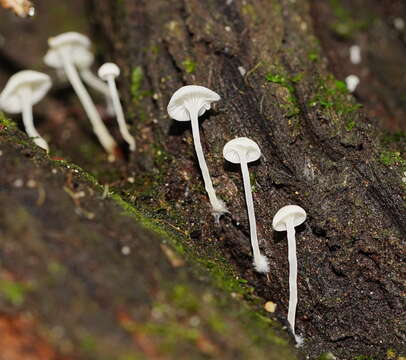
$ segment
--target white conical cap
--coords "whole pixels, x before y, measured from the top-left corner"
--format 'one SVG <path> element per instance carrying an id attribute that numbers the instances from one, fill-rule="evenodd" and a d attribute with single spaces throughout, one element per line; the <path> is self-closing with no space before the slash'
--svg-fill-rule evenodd
<path id="1" fill-rule="evenodd" d="M 31 91 L 31 96 L 30 101 L 32 105 L 37 103 L 46 95 L 52 84 L 50 77 L 46 74 L 30 70 L 23 70 L 11 76 L 0 96 L 0 107 L 5 111 L 9 113 L 18 113 L 22 112 L 22 104 L 19 93 L 20 90 L 25 87 L 29 87 Z"/>
<path id="2" fill-rule="evenodd" d="M 259 147 L 257 143 L 250 139 L 245 137 L 240 137 L 234 139 L 230 141 L 224 146 L 223 151 L 223 155 L 226 160 L 232 163 L 239 164 L 240 162 L 240 154 L 245 154 L 247 162 L 252 162 L 257 160 L 261 157 L 261 152 Z"/>
<path id="3" fill-rule="evenodd" d="M 109 77 L 109 76 L 113 76 L 115 78 L 119 76 L 120 74 L 120 69 L 117 64 L 110 62 L 106 62 L 108 63 L 105 63 L 100 67 L 98 71 L 98 75 L 102 80 L 107 81 Z"/>
<path id="4" fill-rule="evenodd" d="M 178 121 L 191 121 L 189 112 L 186 107 L 186 103 L 189 106 L 195 106 L 199 116 L 203 115 L 205 111 L 210 109 L 212 102 L 220 100 L 220 96 L 215 92 L 207 88 L 202 86 L 192 85 L 187 85 L 177 90 L 173 95 L 168 105 L 167 110 L 170 117 Z"/>
<path id="5" fill-rule="evenodd" d="M 90 50 L 91 43 L 89 38 L 82 34 L 75 32 L 68 32 L 57 36 L 49 38 L 48 41 L 50 48 L 44 58 L 45 65 L 55 68 L 63 68 L 63 62 L 57 49 L 65 48 L 69 48 L 69 52 L 73 63 L 80 68 L 88 68 L 94 63 L 94 57 Z"/>
<path id="6" fill-rule="evenodd" d="M 306 213 L 304 209 L 299 206 L 295 205 L 287 205 L 280 209 L 276 214 L 273 219 L 272 225 L 275 231 L 286 231 L 286 224 L 289 218 L 293 218 L 293 223 L 294 227 L 298 226 L 303 223 L 306 219 Z"/>

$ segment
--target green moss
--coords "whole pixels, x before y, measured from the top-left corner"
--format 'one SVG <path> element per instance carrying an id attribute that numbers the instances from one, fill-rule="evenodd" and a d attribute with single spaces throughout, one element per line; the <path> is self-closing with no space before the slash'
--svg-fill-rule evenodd
<path id="1" fill-rule="evenodd" d="M 352 16 L 350 12 L 345 8 L 341 0 L 329 0 L 330 5 L 333 11 L 336 21 L 331 24 L 331 29 L 339 36 L 343 38 L 350 38 L 358 32 L 366 29 L 373 22 L 373 18 L 369 17 L 361 20 L 355 20 Z"/>
<path id="2" fill-rule="evenodd" d="M 319 57 L 319 56 L 318 52 L 314 51 L 310 51 L 312 52 L 309 52 L 308 57 L 309 60 L 314 62 L 318 61 Z"/>
<path id="3" fill-rule="evenodd" d="M 404 143 L 406 146 L 406 132 L 399 131 L 401 132 L 388 133 L 384 134 L 381 140 L 382 143 L 388 145 L 394 143 Z"/>
<path id="4" fill-rule="evenodd" d="M 297 99 L 295 95 L 294 83 L 297 83 L 302 80 L 303 74 L 299 73 L 290 78 L 280 73 L 270 72 L 265 76 L 266 81 L 272 83 L 277 84 L 287 89 L 289 93 L 286 104 L 280 105 L 285 111 L 285 117 L 290 118 L 296 116 L 300 114 L 300 108 Z"/>
<path id="5" fill-rule="evenodd" d="M 256 22 L 258 17 L 255 11 L 255 8 L 250 4 L 244 4 L 242 7 L 242 12 L 243 14 L 248 16 L 255 22 Z"/>
<path id="6" fill-rule="evenodd" d="M 326 110 L 333 110 L 338 115 L 343 117 L 344 123 L 347 130 L 352 130 L 356 125 L 355 119 L 351 114 L 363 107 L 360 104 L 353 102 L 351 97 L 349 97 L 349 93 L 345 83 L 343 81 L 337 80 L 331 75 L 320 78 L 317 86 L 316 93 L 309 102 L 309 106 L 313 107 L 318 106 Z"/>
<path id="7" fill-rule="evenodd" d="M 197 65 L 197 63 L 190 59 L 187 59 L 182 62 L 182 65 L 185 71 L 189 74 L 191 74 L 195 72 Z"/>
<path id="8" fill-rule="evenodd" d="M 327 352 L 322 354 L 316 359 L 319 360 L 335 360 L 336 358 L 331 352 Z"/>
<path id="9" fill-rule="evenodd" d="M 380 155 L 380 161 L 384 164 L 390 166 L 394 165 L 395 166 L 406 167 L 406 160 L 405 160 L 401 157 L 400 152 L 394 151 L 384 150 Z"/>
<path id="10" fill-rule="evenodd" d="M 18 282 L 5 279 L 0 279 L 0 294 L 9 302 L 13 305 L 18 306 L 22 305 L 24 303 L 26 294 L 29 288 L 26 284 Z"/>
<path id="11" fill-rule="evenodd" d="M 5 113 L 0 112 L 0 124 L 1 128 L 6 130 L 7 129 L 12 130 L 17 128 L 17 126 L 15 122 L 7 118 L 4 114 Z"/>
<path id="12" fill-rule="evenodd" d="M 347 131 L 352 131 L 356 126 L 356 121 L 354 119 L 351 119 L 347 120 L 345 127 Z"/>
<path id="13" fill-rule="evenodd" d="M 172 290 L 171 295 L 170 293 L 171 300 L 178 308 L 182 308 L 191 313 L 196 312 L 199 307 L 199 302 L 197 298 L 193 295 L 193 291 L 184 285 L 179 285 L 175 286 Z"/>
<path id="14" fill-rule="evenodd" d="M 97 342 L 95 338 L 93 336 L 89 335 L 85 335 L 84 337 L 83 335 L 80 344 L 80 348 L 86 353 L 93 353 L 95 350 L 97 346 Z"/>
<path id="15" fill-rule="evenodd" d="M 134 354 L 123 354 L 125 355 L 120 355 L 118 358 L 118 360 L 141 360 L 146 359 L 143 356 Z"/>
<path id="16" fill-rule="evenodd" d="M 137 103 L 147 96 L 152 96 L 152 92 L 148 90 L 143 90 L 142 88 L 144 76 L 143 70 L 142 70 L 141 66 L 136 66 L 138 67 L 133 68 L 131 75 L 131 84 L 130 89 L 132 97 L 133 103 Z M 143 116 L 145 115 L 140 115 Z"/>
<path id="17" fill-rule="evenodd" d="M 148 48 L 148 51 L 153 57 L 157 57 L 159 55 L 160 51 L 160 49 L 158 45 L 154 44 L 152 45 Z"/>
<path id="18" fill-rule="evenodd" d="M 372 356 L 362 355 L 358 355 L 360 356 L 356 356 L 352 359 L 355 360 L 375 360 L 376 358 Z"/>

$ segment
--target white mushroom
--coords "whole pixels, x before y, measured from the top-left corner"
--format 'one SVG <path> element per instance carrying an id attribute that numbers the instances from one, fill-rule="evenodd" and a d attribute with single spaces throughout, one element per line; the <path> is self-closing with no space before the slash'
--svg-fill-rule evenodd
<path id="1" fill-rule="evenodd" d="M 96 91 L 100 93 L 105 96 L 106 101 L 107 105 L 107 111 L 110 116 L 114 115 L 114 109 L 113 104 L 108 86 L 99 78 L 92 72 L 91 67 L 94 62 L 94 56 L 88 47 L 84 47 L 82 48 L 78 48 L 76 52 L 73 60 L 74 64 L 77 68 L 81 77 L 85 83 Z M 57 74 L 61 81 L 66 81 L 67 78 L 63 68 L 57 68 Z M 55 66 L 51 56 L 51 59 L 48 52 L 44 58 L 44 62 L 50 66 L 56 67 Z M 86 37 L 88 40 L 90 45 L 90 40 Z"/>
<path id="2" fill-rule="evenodd" d="M 45 63 L 49 66 L 56 68 L 63 68 L 70 82 L 83 106 L 92 125 L 94 131 L 100 142 L 108 154 L 112 161 L 115 157 L 116 143 L 108 131 L 102 120 L 89 94 L 83 84 L 78 74 L 75 64 L 78 58 L 82 57 L 90 46 L 90 40 L 85 36 L 75 32 L 69 32 L 49 39 L 48 41 L 50 48 L 44 59 Z"/>
<path id="3" fill-rule="evenodd" d="M 350 48 L 349 53 L 350 51 L 350 59 L 351 63 L 356 64 L 360 64 L 361 62 L 361 49 L 359 45 L 352 45 Z"/>
<path id="4" fill-rule="evenodd" d="M 125 119 L 118 92 L 115 81 L 115 78 L 120 75 L 120 68 L 116 64 L 112 63 L 106 63 L 99 68 L 98 74 L 101 79 L 107 82 L 110 93 L 113 103 L 114 109 L 119 126 L 120 132 L 125 140 L 129 145 L 131 151 L 135 151 L 135 139 L 129 132 Z"/>
<path id="5" fill-rule="evenodd" d="M 203 177 L 206 191 L 210 201 L 216 221 L 218 221 L 219 217 L 228 211 L 223 201 L 219 199 L 216 195 L 205 159 L 200 139 L 198 117 L 202 115 L 211 108 L 211 102 L 220 100 L 220 96 L 218 94 L 211 90 L 202 86 L 188 85 L 177 90 L 173 95 L 168 105 L 167 110 L 170 117 L 178 121 L 191 121 L 192 127 L 192 131 L 195 149 L 199 164 Z"/>
<path id="6" fill-rule="evenodd" d="M 348 91 L 350 92 L 354 92 L 359 84 L 360 80 L 358 76 L 354 75 L 348 75 L 345 80 L 347 87 Z"/>
<path id="7" fill-rule="evenodd" d="M 38 72 L 29 70 L 25 70 L 17 73 L 10 78 L 6 86 L 0 95 L 0 107 L 5 111 L 9 113 L 22 113 L 23 122 L 28 136 L 32 138 L 34 143 L 48 152 L 49 148 L 47 142 L 40 136 L 35 127 L 33 121 L 33 115 L 32 106 L 39 102 L 43 98 L 50 88 L 52 83 L 50 78 L 48 75 Z"/>
<path id="8" fill-rule="evenodd" d="M 261 153 L 259 146 L 252 140 L 245 137 L 240 138 L 237 138 L 230 141 L 224 146 L 223 153 L 224 158 L 228 161 L 236 164 L 240 164 L 243 177 L 243 181 L 250 227 L 250 236 L 254 259 L 253 264 L 256 271 L 262 273 L 269 273 L 269 266 L 268 259 L 263 255 L 260 252 L 257 236 L 256 223 L 253 201 L 250 181 L 248 167 L 247 163 L 259 160 Z"/>
<path id="9" fill-rule="evenodd" d="M 289 296 L 288 321 L 292 329 L 296 341 L 299 346 L 303 342 L 302 338 L 295 333 L 295 322 L 297 302 L 298 301 L 297 292 L 297 261 L 296 250 L 295 227 L 303 223 L 306 219 L 306 213 L 304 209 L 296 205 L 287 205 L 280 209 L 273 218 L 272 227 L 277 231 L 287 231 L 288 241 L 289 278 L 289 288 L 290 292 Z"/>

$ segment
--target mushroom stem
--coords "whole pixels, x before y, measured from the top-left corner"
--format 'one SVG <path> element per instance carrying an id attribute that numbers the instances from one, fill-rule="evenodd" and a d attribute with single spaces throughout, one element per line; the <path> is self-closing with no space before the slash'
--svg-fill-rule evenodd
<path id="1" fill-rule="evenodd" d="M 95 90 L 101 93 L 107 97 L 110 98 L 110 94 L 108 86 L 100 79 L 88 68 L 79 69 L 80 75 L 82 77 L 83 81 Z"/>
<path id="2" fill-rule="evenodd" d="M 70 56 L 64 49 L 60 49 L 60 54 L 62 58 L 65 72 L 76 93 L 79 98 L 92 125 L 94 131 L 100 142 L 108 154 L 114 157 L 114 152 L 117 145 L 102 121 L 98 112 L 89 94 L 83 84 L 74 65 L 70 60 Z"/>
<path id="3" fill-rule="evenodd" d="M 244 152 L 240 152 L 239 155 L 243 181 L 246 202 L 247 206 L 250 229 L 250 236 L 251 244 L 253 252 L 253 264 L 257 272 L 269 272 L 268 259 L 260 253 L 257 235 L 256 222 L 253 200 L 250 180 L 247 161 L 246 155 Z"/>
<path id="4" fill-rule="evenodd" d="M 293 217 L 289 217 L 286 223 L 288 243 L 288 250 L 289 272 L 289 291 L 290 289 L 288 312 L 288 321 L 291 326 L 293 334 L 295 337 L 297 342 L 299 343 L 298 338 L 295 332 L 295 322 L 297 302 L 297 261 L 296 250 L 295 229 L 293 219 Z"/>
<path id="5" fill-rule="evenodd" d="M 32 96 L 30 88 L 24 88 L 19 91 L 19 94 L 22 106 L 22 117 L 25 129 L 29 137 L 33 139 L 34 143 L 48 152 L 49 152 L 49 148 L 47 143 L 40 135 L 37 131 L 34 125 L 33 119 L 33 115 L 31 97 Z"/>
<path id="6" fill-rule="evenodd" d="M 242 175 L 246 201 L 247 205 L 248 214 L 250 229 L 250 235 L 253 252 L 254 258 L 254 262 L 260 256 L 260 252 L 257 237 L 256 221 L 254 209 L 252 193 L 247 162 L 246 157 L 244 153 L 239 153 Z"/>
<path id="7" fill-rule="evenodd" d="M 124 115 L 115 81 L 114 76 L 108 76 L 107 81 L 109 89 L 113 103 L 114 109 L 119 127 L 120 132 L 125 141 L 128 143 L 131 151 L 135 151 L 136 146 L 134 137 L 130 133 L 127 126 Z"/>
<path id="8" fill-rule="evenodd" d="M 79 70 L 81 76 L 84 82 L 95 90 L 99 92 L 105 96 L 107 105 L 107 111 L 109 115 L 113 115 L 115 114 L 113 101 L 110 94 L 108 86 L 100 79 L 88 68 L 84 68 Z"/>
<path id="9" fill-rule="evenodd" d="M 206 191 L 208 195 L 213 211 L 216 220 L 217 222 L 220 216 L 228 211 L 224 204 L 221 200 L 217 198 L 212 182 L 208 168 L 205 159 L 200 139 L 199 127 L 198 118 L 198 111 L 197 107 L 192 105 L 187 107 L 190 116 L 192 128 L 192 132 L 194 144 L 195 149 L 199 164 L 203 177 Z"/>

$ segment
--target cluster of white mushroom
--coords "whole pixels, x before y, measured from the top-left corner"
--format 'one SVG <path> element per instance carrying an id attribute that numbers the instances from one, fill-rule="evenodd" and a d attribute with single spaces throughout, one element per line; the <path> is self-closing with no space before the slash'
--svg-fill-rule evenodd
<path id="1" fill-rule="evenodd" d="M 47 65 L 56 69 L 68 79 L 79 99 L 91 123 L 94 132 L 107 153 L 112 162 L 115 158 L 117 144 L 104 124 L 98 111 L 82 81 L 97 91 L 105 95 L 110 113 L 116 116 L 122 136 L 129 145 L 131 151 L 135 151 L 135 140 L 128 130 L 116 85 L 114 79 L 120 75 L 120 68 L 115 63 L 106 63 L 99 68 L 98 77 L 92 73 L 91 68 L 94 61 L 94 57 L 91 51 L 91 42 L 86 36 L 75 32 L 69 32 L 48 39 L 49 49 L 43 60 Z M 51 78 L 47 75 L 36 71 L 26 70 L 17 73 L 11 77 L 0 95 L 0 109 L 10 113 L 22 113 L 23 121 L 27 134 L 39 146 L 48 152 L 49 148 L 48 144 L 38 133 L 34 125 L 32 107 L 44 97 L 52 85 Z"/>
<path id="2" fill-rule="evenodd" d="M 177 90 L 171 98 L 167 108 L 170 117 L 178 121 L 191 121 L 193 139 L 196 153 L 209 199 L 216 222 L 219 221 L 219 217 L 228 211 L 223 201 L 217 197 L 212 182 L 203 152 L 200 139 L 198 118 L 211 108 L 211 103 L 220 100 L 220 96 L 213 91 L 202 86 L 188 85 Z M 248 167 L 248 163 L 256 161 L 261 157 L 261 152 L 257 143 L 247 137 L 239 137 L 228 142 L 223 149 L 223 155 L 226 160 L 235 164 L 240 164 L 241 168 L 250 228 L 250 237 L 253 254 L 253 265 L 255 270 L 260 273 L 268 273 L 270 269 L 267 257 L 262 254 L 259 247 L 251 186 Z M 272 227 L 277 231 L 287 231 L 288 239 L 289 283 L 290 294 L 289 299 L 288 320 L 298 345 L 303 341 L 295 332 L 295 321 L 297 302 L 297 266 L 295 232 L 295 227 L 303 223 L 306 218 L 306 211 L 297 205 L 287 205 L 279 210 L 273 218 Z"/>

